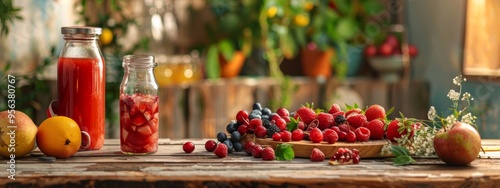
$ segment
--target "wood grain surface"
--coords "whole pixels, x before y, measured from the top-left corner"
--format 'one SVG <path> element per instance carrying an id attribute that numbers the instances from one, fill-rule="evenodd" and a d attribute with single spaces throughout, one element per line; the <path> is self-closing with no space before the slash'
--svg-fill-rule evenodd
<path id="1" fill-rule="evenodd" d="M 308 159 L 302 158 L 296 158 L 291 161 L 263 161 L 259 158 L 248 156 L 243 152 L 234 152 L 224 158 L 218 158 L 213 153 L 205 151 L 204 146 L 206 139 L 189 140 L 195 143 L 196 148 L 193 153 L 187 154 L 182 151 L 182 144 L 187 140 L 179 140 L 161 139 L 158 152 L 152 155 L 140 156 L 123 155 L 119 151 L 119 140 L 106 140 L 105 145 L 102 150 L 78 152 L 74 157 L 66 159 L 59 159 L 54 162 L 43 162 L 38 159 L 42 154 L 38 150 L 26 157 L 16 159 L 16 180 L 7 180 L 7 159 L 0 159 L 0 187 L 118 187 L 122 188 L 135 187 L 348 187 L 482 187 L 498 187 L 500 183 L 500 152 L 491 148 L 500 145 L 500 140 L 485 140 L 482 145 L 491 149 L 481 154 L 481 158 L 474 161 L 469 166 L 449 166 L 435 158 L 417 158 L 413 165 L 398 167 L 393 166 L 390 158 L 379 158 L 361 159 L 361 163 L 357 165 L 350 165 L 330 166 L 327 161 L 319 162 L 312 162 Z"/>

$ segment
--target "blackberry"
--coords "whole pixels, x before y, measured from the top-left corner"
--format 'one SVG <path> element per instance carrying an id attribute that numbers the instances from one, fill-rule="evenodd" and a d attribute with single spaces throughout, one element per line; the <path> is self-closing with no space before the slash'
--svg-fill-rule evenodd
<path id="1" fill-rule="evenodd" d="M 262 122 L 262 124 L 266 129 L 270 127 L 272 123 L 271 122 L 269 119 L 263 119 Z"/>
<path id="2" fill-rule="evenodd" d="M 337 124 L 338 125 L 342 124 L 346 121 L 345 117 L 341 115 L 337 115 L 334 119 L 335 119 L 335 121 Z"/>
<path id="3" fill-rule="evenodd" d="M 240 138 L 241 140 L 241 134 L 237 131 L 235 131 L 231 133 L 231 137 L 230 140 L 234 143 L 239 142 Z"/>
<path id="4" fill-rule="evenodd" d="M 226 130 L 227 132 L 231 134 L 232 133 L 236 131 L 237 131 L 237 123 L 234 121 L 232 121 L 227 125 Z"/>
<path id="5" fill-rule="evenodd" d="M 271 124 L 267 130 L 267 133 L 268 137 L 272 138 L 272 135 L 277 132 L 280 132 L 281 131 L 278 126 L 274 125 L 276 124 Z"/>
<path id="6" fill-rule="evenodd" d="M 236 152 L 244 151 L 243 150 L 243 145 L 239 142 L 235 142 L 234 144 L 233 142 L 233 147 Z"/>
<path id="7" fill-rule="evenodd" d="M 254 103 L 252 109 L 255 110 L 260 110 L 258 111 L 262 110 L 262 107 L 260 103 L 259 102 L 255 102 L 257 103 Z"/>

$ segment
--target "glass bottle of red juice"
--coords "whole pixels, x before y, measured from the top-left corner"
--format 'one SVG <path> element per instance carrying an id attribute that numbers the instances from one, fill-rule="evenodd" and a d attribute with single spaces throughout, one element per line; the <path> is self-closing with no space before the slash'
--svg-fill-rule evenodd
<path id="1" fill-rule="evenodd" d="M 61 52 L 58 63 L 57 83 L 58 89 L 58 102 L 57 115 L 66 116 L 71 118 L 77 122 L 82 132 L 82 150 L 99 150 L 103 145 L 105 137 L 105 63 L 97 41 L 101 32 L 101 28 L 89 27 L 62 27 L 61 30 L 65 41 L 65 45 Z"/>
<path id="2" fill-rule="evenodd" d="M 156 152 L 158 148 L 158 133 L 159 123 L 158 106 L 159 102 L 158 95 L 158 86 L 152 69 L 158 64 L 154 62 L 154 56 L 150 55 L 128 55 L 123 57 L 124 76 L 120 88 L 120 141 L 122 154 L 151 154 Z"/>

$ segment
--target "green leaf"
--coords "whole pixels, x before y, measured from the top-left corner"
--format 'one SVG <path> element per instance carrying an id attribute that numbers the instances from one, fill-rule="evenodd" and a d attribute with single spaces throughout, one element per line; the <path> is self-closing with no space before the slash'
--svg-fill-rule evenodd
<path id="1" fill-rule="evenodd" d="M 291 117 L 290 120 L 291 121 L 286 124 L 287 128 L 288 131 L 292 131 L 298 128 L 299 116 L 296 120 L 294 117 Z"/>
<path id="2" fill-rule="evenodd" d="M 399 156 L 408 156 L 410 155 L 408 150 L 404 147 L 400 146 L 391 145 L 391 151 L 396 157 Z"/>
<path id="3" fill-rule="evenodd" d="M 350 104 L 345 103 L 347 104 L 345 104 L 347 111 L 352 109 L 355 107 L 348 105 Z"/>
<path id="4" fill-rule="evenodd" d="M 216 46 L 215 45 L 211 45 L 208 49 L 207 56 L 206 65 L 206 69 L 207 77 L 212 79 L 221 77 L 220 76 L 220 68 L 218 56 L 218 51 Z"/>
<path id="5" fill-rule="evenodd" d="M 232 58 L 234 54 L 234 48 L 229 40 L 223 40 L 218 43 L 218 48 L 220 52 L 227 61 L 229 62 Z"/>
<path id="6" fill-rule="evenodd" d="M 276 147 L 276 160 L 282 161 L 287 160 L 291 160 L 295 157 L 294 152 L 294 151 L 291 144 L 287 144 L 286 143 L 282 144 L 278 144 Z"/>
<path id="7" fill-rule="evenodd" d="M 416 161 L 415 160 L 409 156 L 400 156 L 396 157 L 393 161 L 393 165 L 396 166 L 402 166 L 411 164 Z"/>
<path id="8" fill-rule="evenodd" d="M 386 117 L 390 115 L 394 110 L 394 107 L 393 107 L 386 112 Z"/>
<path id="9" fill-rule="evenodd" d="M 343 18 L 341 18 L 338 22 L 337 31 L 340 37 L 343 39 L 347 40 L 353 38 L 356 34 L 358 29 L 357 28 L 356 22 L 354 19 L 347 17 Z"/>

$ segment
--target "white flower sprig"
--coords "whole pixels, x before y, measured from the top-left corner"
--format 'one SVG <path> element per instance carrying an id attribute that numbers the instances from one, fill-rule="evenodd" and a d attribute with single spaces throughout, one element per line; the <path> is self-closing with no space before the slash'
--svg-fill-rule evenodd
<path id="1" fill-rule="evenodd" d="M 424 123 L 429 121 L 419 120 L 405 117 L 401 114 L 402 118 L 398 118 L 401 130 L 407 130 L 407 132 L 411 131 L 412 127 L 415 128 L 413 137 L 409 137 L 407 134 L 396 140 L 399 146 L 394 146 L 389 140 L 383 147 L 381 153 L 384 155 L 390 153 L 396 147 L 401 147 L 408 151 L 409 154 L 413 156 L 429 156 L 435 153 L 433 142 L 433 139 L 439 128 L 443 128 L 445 131 L 451 129 L 451 127 L 455 122 L 459 121 L 478 127 L 475 123 L 477 117 L 470 113 L 466 113 L 466 110 L 474 99 L 469 92 L 462 93 L 462 84 L 467 80 L 461 74 L 453 79 L 453 84 L 460 87 L 458 91 L 451 89 L 446 96 L 452 101 L 452 105 L 450 109 L 453 113 L 446 116 L 445 115 L 441 116 L 438 115 L 434 106 L 430 106 L 427 116 L 430 121 L 433 126 Z M 411 157 L 407 156 L 406 160 L 395 162 L 395 166 L 411 164 Z M 415 124 L 421 124 L 416 127 Z"/>

